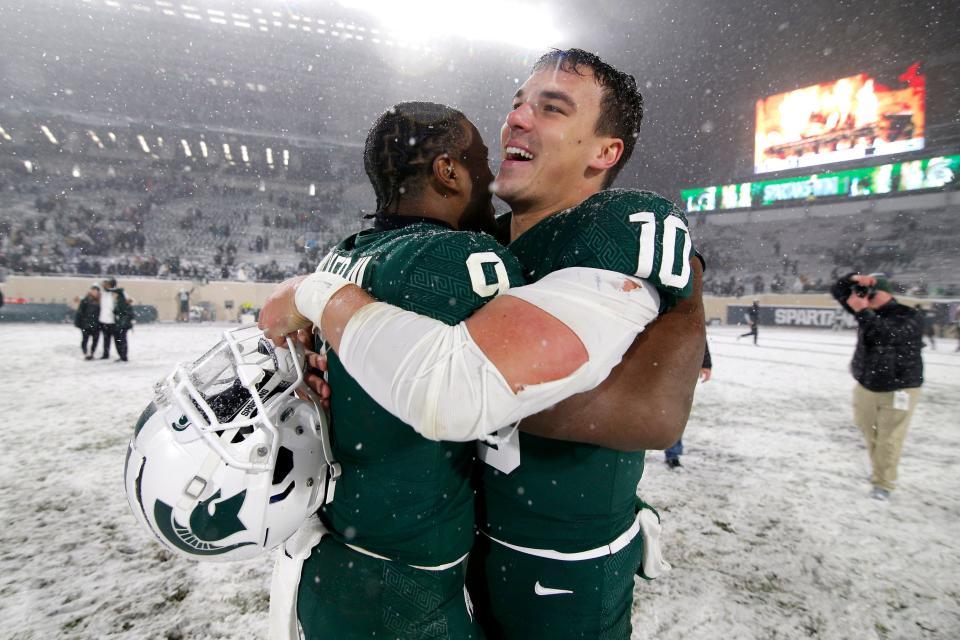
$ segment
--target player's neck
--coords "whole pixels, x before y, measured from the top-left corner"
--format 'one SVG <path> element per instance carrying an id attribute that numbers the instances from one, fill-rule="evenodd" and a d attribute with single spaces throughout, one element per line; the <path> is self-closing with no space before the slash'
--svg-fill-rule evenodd
<path id="1" fill-rule="evenodd" d="M 541 201 L 507 203 L 511 206 L 511 221 L 510 240 L 512 241 L 548 217 L 577 205 L 599 191 L 591 185 L 590 188 L 579 190 L 564 197 L 549 202 Z"/>
<path id="2" fill-rule="evenodd" d="M 438 206 L 431 199 L 424 199 L 400 204 L 390 215 L 418 217 L 433 219 L 449 224 L 454 229 L 459 229 L 459 215 L 453 215 L 451 207 Z"/>

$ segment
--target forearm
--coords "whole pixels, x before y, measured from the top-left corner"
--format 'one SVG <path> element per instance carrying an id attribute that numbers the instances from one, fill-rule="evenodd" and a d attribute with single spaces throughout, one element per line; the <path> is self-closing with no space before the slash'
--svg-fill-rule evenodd
<path id="1" fill-rule="evenodd" d="M 620 363 L 600 386 L 588 392 L 571 397 L 549 410 L 527 418 L 520 425 L 521 430 L 544 437 L 583 442 L 625 451 L 667 448 L 679 440 L 688 419 L 705 346 L 705 328 L 702 298 L 702 265 L 694 258 L 694 290 L 691 296 L 649 325 L 635 341 Z"/>
<path id="2" fill-rule="evenodd" d="M 360 309 L 369 304 L 377 301 L 361 288 L 355 285 L 348 285 L 339 290 L 326 305 L 319 324 L 324 339 L 335 352 L 339 353 L 345 328 L 350 320 Z"/>

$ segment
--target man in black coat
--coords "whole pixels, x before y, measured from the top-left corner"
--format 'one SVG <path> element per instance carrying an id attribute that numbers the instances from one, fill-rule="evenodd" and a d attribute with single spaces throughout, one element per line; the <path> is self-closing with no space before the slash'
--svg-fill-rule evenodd
<path id="1" fill-rule="evenodd" d="M 857 382 L 854 391 L 854 420 L 864 434 L 872 466 L 872 497 L 885 501 L 895 487 L 898 465 L 903 443 L 923 382 L 923 367 L 921 354 L 924 323 L 923 315 L 914 308 L 898 303 L 893 296 L 890 282 L 881 275 L 848 274 L 834 284 L 830 292 L 846 310 L 854 315 L 858 323 L 858 340 L 850 369 Z"/>
<path id="2" fill-rule="evenodd" d="M 81 347 L 87 360 L 92 360 L 99 341 L 100 331 L 99 319 L 101 290 L 99 285 L 93 284 L 86 296 L 80 301 L 75 316 L 74 325 L 82 331 Z M 88 340 L 92 344 L 88 353 L 87 349 Z"/>
<path id="3" fill-rule="evenodd" d="M 754 300 L 752 305 L 748 312 L 748 316 L 750 331 L 747 332 L 738 336 L 737 340 L 743 337 L 752 336 L 754 345 L 757 345 L 758 334 L 758 330 L 760 315 L 760 308 L 758 300 Z"/>
<path id="4" fill-rule="evenodd" d="M 120 362 L 128 362 L 128 353 L 127 332 L 133 328 L 133 323 L 134 317 L 132 305 L 126 296 L 122 288 L 117 287 L 113 290 L 114 302 L 114 312 L 116 322 L 114 332 L 115 342 Z"/>

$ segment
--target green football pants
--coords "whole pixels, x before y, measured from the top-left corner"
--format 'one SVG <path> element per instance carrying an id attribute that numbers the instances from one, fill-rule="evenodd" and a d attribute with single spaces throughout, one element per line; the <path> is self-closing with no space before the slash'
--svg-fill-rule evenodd
<path id="1" fill-rule="evenodd" d="M 635 573 L 641 563 L 643 538 L 639 535 L 618 553 L 590 560 L 564 561 L 533 556 L 505 547 L 478 533 L 470 559 L 468 581 L 478 617 L 490 640 L 557 640 L 578 639 L 601 640 L 629 640 L 631 632 L 630 618 L 632 605 Z"/>
<path id="2" fill-rule="evenodd" d="M 304 565 L 298 593 L 297 613 L 306 640 L 371 640 L 481 640 L 485 637 L 468 608 L 464 590 L 464 575 L 466 562 L 444 571 L 419 570 L 397 562 L 378 559 L 355 551 L 326 536 L 314 549 Z"/>

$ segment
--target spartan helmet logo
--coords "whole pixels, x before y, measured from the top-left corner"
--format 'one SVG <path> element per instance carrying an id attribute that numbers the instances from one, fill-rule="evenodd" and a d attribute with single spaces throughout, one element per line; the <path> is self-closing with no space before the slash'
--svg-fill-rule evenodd
<path id="1" fill-rule="evenodd" d="M 211 497 L 198 503 L 191 512 L 189 519 L 189 526 L 185 526 L 177 521 L 170 506 L 160 500 L 156 500 L 154 506 L 154 516 L 162 535 L 173 545 L 189 553 L 197 555 L 216 555 L 228 552 L 243 546 L 255 544 L 251 541 L 223 546 L 212 544 L 247 529 L 238 517 L 246 495 L 246 490 L 217 503 L 222 493 L 218 490 Z"/>

